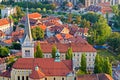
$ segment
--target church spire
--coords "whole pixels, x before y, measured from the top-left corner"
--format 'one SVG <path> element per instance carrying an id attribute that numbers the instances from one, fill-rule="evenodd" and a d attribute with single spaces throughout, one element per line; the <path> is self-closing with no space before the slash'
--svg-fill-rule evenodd
<path id="1" fill-rule="evenodd" d="M 31 32 L 30 23 L 28 13 L 28 7 L 26 10 L 26 17 L 25 30 L 25 37 L 27 37 L 28 35 L 29 41 L 32 41 L 32 37 Z"/>

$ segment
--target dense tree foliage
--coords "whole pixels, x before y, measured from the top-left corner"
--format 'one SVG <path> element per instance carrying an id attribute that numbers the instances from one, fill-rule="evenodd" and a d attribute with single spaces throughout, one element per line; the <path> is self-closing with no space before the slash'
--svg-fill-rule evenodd
<path id="1" fill-rule="evenodd" d="M 115 15 L 113 17 L 114 23 L 115 21 L 114 27 L 119 28 L 120 28 L 120 5 L 114 5 L 113 7 L 112 5 L 112 10 Z"/>
<path id="2" fill-rule="evenodd" d="M 68 21 L 66 22 L 71 23 L 72 22 L 72 18 L 73 16 L 70 12 L 68 15 Z"/>
<path id="3" fill-rule="evenodd" d="M 57 7 L 53 4 L 45 3 L 47 4 L 38 2 L 32 3 L 34 2 L 28 2 L 28 6 L 29 10 L 31 8 L 37 9 L 35 8 L 42 8 L 40 9 L 46 8 L 47 10 L 51 10 L 49 9 L 53 10 Z M 27 2 L 23 1 L 25 2 L 16 2 L 12 5 L 15 6 L 17 6 L 15 5 L 22 7 L 22 8 L 26 8 L 27 6 L 26 7 Z"/>
<path id="4" fill-rule="evenodd" d="M 57 49 L 55 45 L 53 45 L 52 50 L 52 58 L 55 58 L 55 55 L 57 51 Z"/>
<path id="5" fill-rule="evenodd" d="M 116 32 L 113 32 L 108 39 L 107 42 L 110 47 L 111 50 L 115 52 L 119 52 L 120 50 L 120 34 Z"/>
<path id="6" fill-rule="evenodd" d="M 90 13 L 85 13 L 87 14 L 82 15 L 82 19 L 87 19 L 85 20 L 92 22 L 90 23 L 95 23 L 99 20 L 100 16 L 100 15 L 93 12 L 88 12 Z"/>
<path id="7" fill-rule="evenodd" d="M 80 24 L 80 27 L 85 28 L 90 28 L 90 22 L 85 19 L 83 19 Z"/>
<path id="8" fill-rule="evenodd" d="M 36 59 L 37 58 L 43 58 L 43 53 L 40 46 L 40 43 L 38 43 L 36 47 L 36 51 L 34 55 Z"/>
<path id="9" fill-rule="evenodd" d="M 0 46 L 0 57 L 4 57 L 8 56 L 10 52 L 8 48 Z"/>
<path id="10" fill-rule="evenodd" d="M 84 72 L 84 73 L 88 72 L 86 71 L 87 67 L 86 64 L 87 66 L 86 59 L 86 54 L 84 52 L 81 57 L 81 64 L 80 62 L 81 65 L 80 70 Z"/>
<path id="11" fill-rule="evenodd" d="M 34 28 L 30 31 L 32 31 L 32 36 L 34 39 L 35 40 L 39 40 L 44 39 L 44 34 L 45 34 L 43 30 L 39 27 L 35 27 L 37 28 Z"/>
<path id="12" fill-rule="evenodd" d="M 19 43 L 13 42 L 11 47 L 13 48 L 11 49 L 21 50 L 21 44 Z"/>
<path id="13" fill-rule="evenodd" d="M 93 64 L 95 64 L 94 69 L 94 73 L 106 73 L 112 76 L 112 64 L 110 62 L 108 57 L 106 58 L 104 58 L 100 56 L 97 54 L 95 59 L 95 63 Z"/>
<path id="14" fill-rule="evenodd" d="M 76 16 L 76 22 L 75 20 L 76 24 L 80 24 L 81 22 L 81 16 Z"/>
<path id="15" fill-rule="evenodd" d="M 89 38 L 88 36 L 88 42 L 92 44 L 96 44 L 99 45 L 104 44 L 110 35 L 111 33 L 111 29 L 108 25 L 106 20 L 102 15 L 97 22 L 91 27 L 89 32 L 90 36 Z"/>
<path id="16" fill-rule="evenodd" d="M 73 54 L 71 46 L 70 48 L 68 48 L 66 55 L 66 59 L 71 60 L 72 60 Z"/>

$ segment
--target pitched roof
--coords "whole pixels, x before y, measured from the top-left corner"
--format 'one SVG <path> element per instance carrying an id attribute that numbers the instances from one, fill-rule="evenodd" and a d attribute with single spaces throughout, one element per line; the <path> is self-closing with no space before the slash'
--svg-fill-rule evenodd
<path id="1" fill-rule="evenodd" d="M 2 41 L 7 44 L 12 44 L 13 40 L 12 38 Z"/>
<path id="2" fill-rule="evenodd" d="M 5 33 L 4 32 L 0 30 L 0 37 L 6 36 L 5 35 Z"/>
<path id="3" fill-rule="evenodd" d="M 98 74 L 91 74 L 85 75 L 77 76 L 76 80 L 113 80 L 113 79 L 110 75 L 102 73 Z"/>
<path id="4" fill-rule="evenodd" d="M 42 17 L 42 15 L 36 12 L 37 13 L 33 13 L 29 14 L 29 18 L 34 19 L 36 19 L 37 17 L 37 19 Z"/>
<path id="5" fill-rule="evenodd" d="M 86 43 L 68 43 L 64 44 L 60 43 L 52 43 L 54 44 L 50 43 L 41 43 L 40 46 L 41 44 L 41 48 L 44 54 L 45 53 L 51 53 L 52 51 L 52 46 L 55 45 L 57 45 L 55 46 L 59 49 L 60 53 L 66 53 L 69 47 L 72 47 L 73 52 L 96 52 L 96 48 L 95 50 L 90 44 Z M 38 43 L 35 43 L 35 47 L 37 44 Z"/>
<path id="6" fill-rule="evenodd" d="M 10 75 L 10 70 L 8 70 L 0 74 L 0 76 L 4 77 L 8 77 L 9 79 Z"/>
<path id="7" fill-rule="evenodd" d="M 13 68 L 18 69 L 30 69 L 30 70 L 34 68 L 34 65 L 37 65 L 46 76 L 65 76 L 69 73 L 72 72 L 72 67 L 69 66 L 72 66 L 72 62 L 70 59 L 69 61 L 65 60 L 66 61 L 68 62 L 64 62 L 64 59 L 63 61 L 57 62 L 55 62 L 53 58 L 20 58 L 13 64 Z"/>
<path id="8" fill-rule="evenodd" d="M 43 72 L 42 73 L 40 69 L 36 70 L 34 69 L 30 75 L 28 76 L 32 79 L 41 79 L 45 77 L 45 74 Z"/>
<path id="9" fill-rule="evenodd" d="M 7 18 L 2 18 L 4 19 L 0 19 L 0 26 L 1 26 L 5 25 L 10 24 Z"/>

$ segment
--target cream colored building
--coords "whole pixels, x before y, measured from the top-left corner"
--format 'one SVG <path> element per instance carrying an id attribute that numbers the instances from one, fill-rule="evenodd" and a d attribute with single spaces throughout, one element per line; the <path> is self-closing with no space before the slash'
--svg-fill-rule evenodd
<path id="1" fill-rule="evenodd" d="M 0 30 L 6 34 L 10 34 L 13 30 L 13 22 L 11 21 L 10 23 L 10 20 L 6 18 L 2 18 L 4 19 L 0 19 Z"/>

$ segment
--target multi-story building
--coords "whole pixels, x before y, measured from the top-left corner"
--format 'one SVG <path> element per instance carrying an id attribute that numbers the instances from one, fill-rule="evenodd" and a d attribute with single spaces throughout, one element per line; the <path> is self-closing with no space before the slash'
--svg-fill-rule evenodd
<path id="1" fill-rule="evenodd" d="M 1 9 L 1 16 L 2 18 L 7 17 L 15 13 L 16 13 L 16 8 L 7 7 L 3 9 Z"/>
<path id="2" fill-rule="evenodd" d="M 6 34 L 10 34 L 13 30 L 13 21 L 10 20 L 6 18 L 2 18 L 4 19 L 0 19 L 0 30 Z"/>

